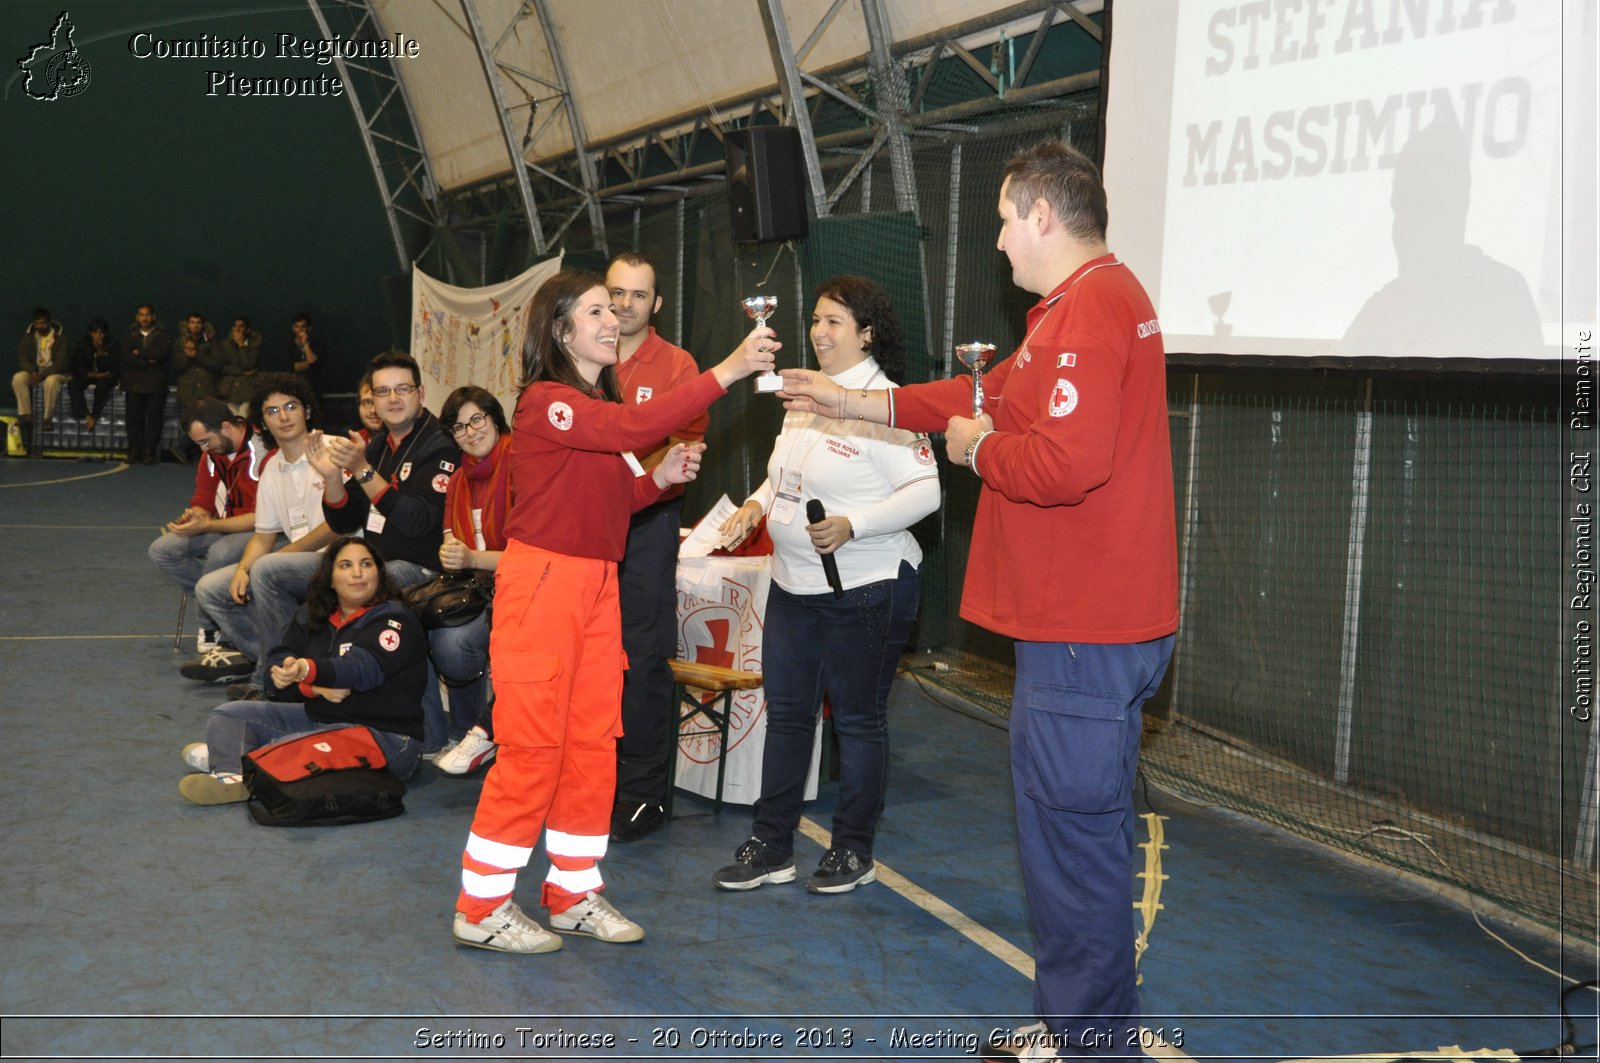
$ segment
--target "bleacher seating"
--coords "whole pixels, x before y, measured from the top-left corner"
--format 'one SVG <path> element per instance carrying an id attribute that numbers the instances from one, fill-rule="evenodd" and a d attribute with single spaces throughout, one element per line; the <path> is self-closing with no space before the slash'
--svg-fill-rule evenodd
<path id="1" fill-rule="evenodd" d="M 23 427 L 23 436 L 29 457 L 71 457 L 113 460 L 125 458 L 127 451 L 124 392 L 117 388 L 93 431 L 88 431 L 71 413 L 69 392 L 64 386 L 60 392 L 52 426 L 46 430 L 40 412 L 43 408 L 43 386 L 33 386 L 31 404 L 35 413 L 33 425 Z M 187 435 L 179 424 L 180 411 L 175 388 L 170 387 L 159 451 L 162 457 L 182 459 L 189 444 Z"/>

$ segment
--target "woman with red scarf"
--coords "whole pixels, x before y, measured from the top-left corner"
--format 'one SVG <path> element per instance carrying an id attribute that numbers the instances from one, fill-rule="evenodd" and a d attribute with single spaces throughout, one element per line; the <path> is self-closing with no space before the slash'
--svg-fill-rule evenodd
<path id="1" fill-rule="evenodd" d="M 518 491 L 506 528 L 507 546 L 497 571 L 496 614 L 490 641 L 495 670 L 497 759 L 485 780 L 465 850 L 453 932 L 461 944 L 514 953 L 554 952 L 562 940 L 522 912 L 513 898 L 519 874 L 542 837 L 551 862 L 540 895 L 554 931 L 616 943 L 640 941 L 645 932 L 603 898 L 599 861 L 606 853 L 613 802 L 624 667 L 617 579 L 632 513 L 656 501 L 669 485 L 694 478 L 703 444 L 677 445 L 647 474 L 633 452 L 659 440 L 719 398 L 731 383 L 772 365 L 777 343 L 772 329 L 756 327 L 734 353 L 712 369 L 640 406 L 622 405 L 615 375 L 619 322 L 602 275 L 567 269 L 546 280 L 533 298 L 524 353 L 524 386 L 517 401 L 513 471 Z"/>
<path id="2" fill-rule="evenodd" d="M 462 451 L 462 464 L 450 478 L 444 508 L 444 536 L 440 551 L 441 568 L 447 572 L 474 570 L 492 579 L 506 545 L 505 527 L 512 500 L 510 431 L 500 402 L 484 388 L 468 384 L 449 394 L 440 411 L 440 423 Z M 463 775 L 491 761 L 496 751 L 489 712 L 489 610 L 463 626 L 438 628 L 430 632 L 430 651 L 436 671 L 449 688 L 449 733 L 453 744 L 436 758 L 434 766 L 450 774 Z"/>
<path id="3" fill-rule="evenodd" d="M 450 477 L 444 506 L 444 533 L 439 555 L 444 572 L 477 571 L 492 580 L 506 545 L 505 524 L 511 505 L 511 438 L 502 406 L 494 396 L 481 387 L 469 385 L 458 388 L 447 397 L 440 411 L 440 424 L 462 450 L 462 463 Z M 449 734 L 456 747 L 485 718 L 489 691 L 488 666 L 491 613 L 487 610 L 465 625 L 436 628 L 429 633 L 430 653 L 436 671 L 449 689 Z M 454 774 L 461 774 L 493 757 L 492 742 L 479 760 Z"/>

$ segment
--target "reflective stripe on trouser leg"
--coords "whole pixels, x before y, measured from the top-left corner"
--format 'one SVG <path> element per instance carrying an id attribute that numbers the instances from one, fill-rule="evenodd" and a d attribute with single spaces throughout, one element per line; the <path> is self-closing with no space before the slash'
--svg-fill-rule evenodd
<path id="1" fill-rule="evenodd" d="M 470 833 L 462 859 L 461 894 L 479 902 L 492 901 L 489 912 L 514 891 L 518 870 L 525 867 L 531 857 L 532 847 L 508 845 Z"/>

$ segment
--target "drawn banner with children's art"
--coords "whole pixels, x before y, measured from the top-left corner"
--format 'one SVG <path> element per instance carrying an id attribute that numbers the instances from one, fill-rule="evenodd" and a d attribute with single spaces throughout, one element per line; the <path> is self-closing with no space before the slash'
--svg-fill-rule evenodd
<path id="1" fill-rule="evenodd" d="M 451 390 L 468 383 L 481 386 L 496 396 L 511 416 L 520 383 L 523 344 L 531 298 L 544 281 L 562 268 L 560 256 L 537 264 L 516 277 L 496 285 L 479 288 L 465 288 L 449 285 L 413 267 L 411 353 L 422 369 L 427 407 L 436 413 Z"/>

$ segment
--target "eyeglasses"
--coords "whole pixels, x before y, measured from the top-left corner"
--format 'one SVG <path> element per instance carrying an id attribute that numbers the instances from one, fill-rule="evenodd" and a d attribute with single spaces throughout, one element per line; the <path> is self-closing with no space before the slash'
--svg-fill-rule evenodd
<path id="1" fill-rule="evenodd" d="M 294 401 L 290 401 L 280 405 L 267 406 L 263 408 L 263 414 L 268 417 L 275 417 L 282 413 L 293 414 L 303 409 L 302 405 Z"/>
<path id="2" fill-rule="evenodd" d="M 389 387 L 376 387 L 372 388 L 372 394 L 375 399 L 383 399 L 388 397 L 392 394 L 402 397 L 408 397 L 418 390 L 418 386 L 413 384 L 404 384 L 399 386 Z"/>
<path id="3" fill-rule="evenodd" d="M 460 437 L 470 430 L 478 429 L 490 421 L 490 417 L 482 411 L 473 415 L 466 422 L 457 422 L 451 425 L 449 430 L 452 437 Z"/>

